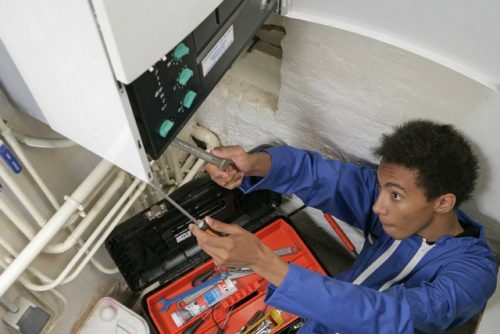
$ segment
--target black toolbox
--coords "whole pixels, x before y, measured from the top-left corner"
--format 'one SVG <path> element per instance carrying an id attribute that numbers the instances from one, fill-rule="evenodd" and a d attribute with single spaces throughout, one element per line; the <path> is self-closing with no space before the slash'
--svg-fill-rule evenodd
<path id="1" fill-rule="evenodd" d="M 210 257 L 197 246 L 195 239 L 188 230 L 189 220 L 167 202 L 163 200 L 117 226 L 106 241 L 105 246 L 132 291 L 138 292 L 149 286 L 159 282 L 159 286 L 144 296 L 142 302 L 144 313 L 153 333 L 193 333 L 194 324 L 198 324 L 195 333 L 211 333 L 217 331 L 227 333 L 254 333 L 261 327 L 268 326 L 270 330 L 261 333 L 279 332 L 300 321 L 297 316 L 267 306 L 263 303 L 268 282 L 256 274 L 238 277 L 231 272 L 234 278 L 227 278 L 229 271 L 215 267 Z M 225 222 L 237 224 L 254 233 L 267 245 L 279 252 L 285 250 L 284 260 L 298 264 L 324 274 L 324 270 L 293 227 L 293 223 L 285 217 L 273 215 L 276 207 L 280 205 L 281 195 L 270 191 L 258 191 L 244 195 L 239 189 L 227 190 L 217 185 L 206 175 L 187 184 L 172 193 L 171 197 L 198 219 L 208 215 Z M 241 330 L 250 319 L 259 315 L 254 326 Z M 191 284 L 201 278 L 207 279 L 204 283 L 195 287 Z M 214 295 L 223 300 L 213 300 Z M 202 290 L 197 296 L 194 292 Z M 207 304 L 209 300 L 216 305 Z"/>

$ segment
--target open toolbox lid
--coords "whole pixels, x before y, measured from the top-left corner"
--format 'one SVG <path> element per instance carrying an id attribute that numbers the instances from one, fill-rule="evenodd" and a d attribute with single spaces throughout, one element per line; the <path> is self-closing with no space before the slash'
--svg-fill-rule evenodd
<path id="1" fill-rule="evenodd" d="M 184 215 L 164 199 L 149 208 L 139 213 L 117 226 L 106 240 L 105 245 L 109 253 L 131 290 L 137 292 L 157 282 L 166 284 L 183 275 L 202 263 L 209 260 L 209 256 L 201 250 L 188 229 L 189 221 Z M 271 191 L 258 191 L 247 194 L 238 189 L 230 190 L 220 187 L 206 175 L 186 184 L 173 192 L 170 196 L 198 220 L 208 215 L 225 222 L 239 224 L 249 231 L 254 232 L 269 223 L 262 219 L 281 204 L 281 196 Z"/>
<path id="2" fill-rule="evenodd" d="M 244 332 L 241 327 L 260 310 L 264 318 L 270 317 L 274 319 L 270 333 L 284 333 L 296 326 L 300 327 L 303 322 L 298 316 L 283 310 L 279 310 L 265 303 L 265 298 L 269 282 L 256 273 L 230 279 L 238 289 L 231 290 L 227 297 L 212 306 L 208 305 L 203 306 L 203 302 L 196 302 L 204 297 L 191 298 L 187 301 L 192 295 L 194 286 L 198 286 L 198 290 L 204 291 L 206 288 L 201 284 L 206 284 L 209 288 L 214 284 L 205 273 L 218 273 L 212 259 L 191 270 L 180 278 L 168 284 L 162 285 L 147 293 L 142 300 L 142 307 L 147 320 L 153 333 L 161 334 L 202 333 L 245 333 L 249 331 L 250 327 Z M 295 228 L 293 222 L 284 216 L 276 216 L 268 223 L 254 234 L 266 245 L 277 252 L 289 249 L 290 251 L 277 253 L 286 261 L 325 275 L 326 273 L 313 251 L 307 245 Z M 177 315 L 184 313 L 188 303 L 197 308 L 200 313 L 179 323 Z M 208 280 L 198 285 L 194 285 L 195 281 L 202 277 Z M 222 278 L 217 282 L 224 285 L 226 281 Z M 201 321 L 198 328 L 194 329 L 197 322 Z M 277 317 L 272 316 L 273 311 L 277 313 Z M 207 297 L 206 302 L 214 297 Z M 224 271 L 232 269 L 227 267 Z"/>

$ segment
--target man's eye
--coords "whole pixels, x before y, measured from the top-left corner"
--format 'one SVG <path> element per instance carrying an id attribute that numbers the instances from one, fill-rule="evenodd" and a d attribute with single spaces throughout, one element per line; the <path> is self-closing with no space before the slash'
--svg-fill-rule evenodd
<path id="1" fill-rule="evenodd" d="M 393 200 L 399 201 L 403 198 L 397 193 L 392 193 L 392 196 Z"/>

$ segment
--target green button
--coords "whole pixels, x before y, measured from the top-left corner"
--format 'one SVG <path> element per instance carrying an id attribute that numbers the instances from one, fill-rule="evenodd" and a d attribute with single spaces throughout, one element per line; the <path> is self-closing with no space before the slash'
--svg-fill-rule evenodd
<path id="1" fill-rule="evenodd" d="M 174 60 L 178 61 L 182 59 L 185 56 L 189 54 L 190 50 L 184 43 L 181 43 L 175 48 L 173 56 Z"/>
<path id="2" fill-rule="evenodd" d="M 185 86 L 193 75 L 194 75 L 194 73 L 191 69 L 187 68 L 184 68 L 181 72 L 179 76 L 178 81 L 180 85 Z"/>
<path id="3" fill-rule="evenodd" d="M 182 105 L 186 108 L 191 108 L 192 105 L 197 95 L 197 93 L 193 91 L 189 90 L 186 94 L 183 99 Z"/>
<path id="4" fill-rule="evenodd" d="M 170 120 L 165 120 L 161 125 L 159 131 L 160 136 L 164 138 L 165 138 L 174 125 L 174 122 Z"/>

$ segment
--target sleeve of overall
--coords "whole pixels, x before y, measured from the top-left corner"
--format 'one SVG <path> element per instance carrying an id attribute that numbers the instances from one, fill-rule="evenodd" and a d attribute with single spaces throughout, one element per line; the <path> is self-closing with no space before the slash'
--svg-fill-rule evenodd
<path id="1" fill-rule="evenodd" d="M 435 279 L 431 282 L 424 282 L 418 287 L 406 289 L 401 285 L 395 286 L 387 291 L 407 302 L 410 308 L 412 321 L 416 329 L 429 333 L 438 333 L 457 326 L 463 323 L 481 310 L 496 289 L 497 265 L 486 252 L 483 257 L 478 254 L 471 256 L 465 256 L 444 266 Z"/>
<path id="2" fill-rule="evenodd" d="M 291 264 L 287 275 L 279 287 L 270 287 L 265 302 L 270 305 L 280 309 L 319 323 L 332 331 L 343 333 L 413 333 L 413 325 L 408 304 L 398 297 L 365 287 L 331 278 L 298 266 Z"/>
<path id="3" fill-rule="evenodd" d="M 479 311 L 494 292 L 496 284 L 496 267 L 493 261 L 482 261 L 477 259 L 475 264 L 466 265 L 465 262 L 449 265 L 431 282 L 426 282 L 417 287 L 407 288 L 403 285 L 396 285 L 383 292 L 334 279 L 291 264 L 288 274 L 280 286 L 270 288 L 266 297 L 266 303 L 278 308 L 318 322 L 326 327 L 340 332 L 413 333 L 414 329 L 429 333 L 439 333 L 464 322 Z"/>
<path id="4" fill-rule="evenodd" d="M 336 160 L 329 160 L 324 158 L 318 153 L 301 150 L 287 146 L 282 146 L 266 150 L 272 158 L 272 167 L 270 171 L 264 178 L 246 177 L 240 187 L 244 192 L 248 192 L 260 189 L 269 189 L 282 194 L 295 194 L 307 205 L 331 214 L 363 230 L 367 221 L 374 219 L 374 215 L 371 209 L 372 204 L 378 193 L 376 178 L 376 172 L 373 168 L 359 166 L 352 163 L 346 163 Z"/>

